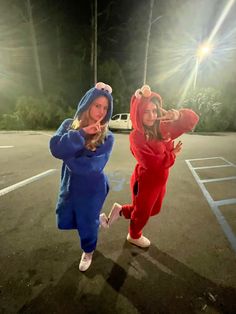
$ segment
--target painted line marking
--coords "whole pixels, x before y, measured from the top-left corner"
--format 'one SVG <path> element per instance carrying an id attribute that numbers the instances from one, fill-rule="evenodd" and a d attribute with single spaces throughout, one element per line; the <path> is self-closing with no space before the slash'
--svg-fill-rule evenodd
<path id="1" fill-rule="evenodd" d="M 223 164 L 221 165 L 211 166 L 197 167 L 193 167 L 193 169 L 197 170 L 202 169 L 217 168 L 228 167 L 232 167 L 232 165 L 228 164 L 227 165 Z"/>
<path id="2" fill-rule="evenodd" d="M 203 160 L 218 159 L 225 159 L 221 157 L 208 157 L 206 158 L 201 158 L 191 159 L 187 159 L 190 161 Z M 229 163 L 228 160 L 227 163 Z"/>
<path id="3" fill-rule="evenodd" d="M 219 157 L 222 159 L 227 163 L 234 167 L 236 167 L 236 165 L 230 162 L 223 157 Z"/>
<path id="4" fill-rule="evenodd" d="M 52 137 L 53 134 L 48 134 L 43 132 L 39 132 L 39 134 L 46 135 L 44 136 Z"/>
<path id="5" fill-rule="evenodd" d="M 24 186 L 28 184 L 38 180 L 55 172 L 59 170 L 56 169 L 51 169 L 37 175 L 27 179 L 19 182 L 15 184 L 5 188 L 1 190 L 0 191 L 0 196 L 2 196 L 6 194 Z"/>
<path id="6" fill-rule="evenodd" d="M 231 198 L 233 199 L 228 199 L 217 201 L 215 201 L 215 203 L 217 206 L 221 206 L 228 205 L 236 204 L 236 198 Z"/>
<path id="7" fill-rule="evenodd" d="M 224 233 L 231 245 L 236 254 L 236 237 L 230 226 L 223 215 L 218 207 L 219 206 L 227 205 L 235 203 L 236 199 L 227 199 L 218 201 L 214 201 L 210 194 L 205 187 L 203 183 L 204 180 L 201 180 L 194 168 L 191 164 L 191 161 L 196 160 L 196 159 L 188 159 L 190 160 L 185 160 L 193 176 L 197 182 L 201 189 L 203 194 L 207 200 L 209 205 L 211 209 L 215 215 Z M 218 158 L 222 159 L 227 163 L 233 165 L 231 166 L 236 166 L 225 159 L 221 157 L 213 157 L 211 158 L 207 158 L 197 159 L 198 160 L 214 159 Z"/>
<path id="8" fill-rule="evenodd" d="M 208 157 L 206 158 L 202 158 L 190 159 L 187 160 L 191 161 L 196 161 L 205 160 L 218 159 L 222 159 L 227 165 L 224 164 L 215 166 L 207 166 L 203 168 L 208 168 L 221 167 L 229 165 L 230 166 L 236 167 L 236 165 L 230 162 L 223 157 Z M 192 167 L 195 169 L 199 168 L 199 169 L 204 167 Z"/>
<path id="9" fill-rule="evenodd" d="M 236 176 L 233 176 L 231 177 L 217 178 L 213 179 L 209 179 L 199 180 L 203 183 L 216 182 L 230 180 L 235 180 L 236 178 Z"/>
<path id="10" fill-rule="evenodd" d="M 7 148 L 13 148 L 15 146 L 0 146 L 0 150 L 2 147 L 2 149 Z"/>

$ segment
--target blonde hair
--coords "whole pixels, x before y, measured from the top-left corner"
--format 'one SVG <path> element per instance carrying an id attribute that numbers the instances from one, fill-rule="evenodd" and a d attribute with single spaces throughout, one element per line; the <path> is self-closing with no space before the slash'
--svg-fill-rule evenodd
<path id="1" fill-rule="evenodd" d="M 86 148 L 92 151 L 95 151 L 97 147 L 104 143 L 105 138 L 108 130 L 107 123 L 106 123 L 104 127 L 101 128 L 101 132 L 99 132 L 93 135 L 89 134 L 86 134 L 85 145 Z M 77 116 L 73 121 L 70 127 L 70 129 L 79 130 L 89 125 L 89 115 L 90 107 L 89 109 L 83 112 L 79 117 Z"/>

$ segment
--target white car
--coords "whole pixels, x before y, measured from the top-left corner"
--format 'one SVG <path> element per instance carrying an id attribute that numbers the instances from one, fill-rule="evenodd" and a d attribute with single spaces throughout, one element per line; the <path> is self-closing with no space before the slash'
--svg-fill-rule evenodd
<path id="1" fill-rule="evenodd" d="M 110 129 L 119 130 L 132 130 L 132 123 L 130 119 L 130 114 L 128 113 L 120 113 L 115 115 L 114 115 L 109 122 L 109 127 Z"/>

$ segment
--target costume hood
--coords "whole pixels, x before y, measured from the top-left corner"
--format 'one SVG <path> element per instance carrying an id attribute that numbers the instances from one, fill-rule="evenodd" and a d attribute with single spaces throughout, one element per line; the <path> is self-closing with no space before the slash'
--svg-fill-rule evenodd
<path id="1" fill-rule="evenodd" d="M 131 96 L 130 107 L 130 116 L 132 123 L 133 128 L 134 130 L 138 130 L 144 134 L 144 130 L 142 122 L 142 118 L 146 105 L 146 104 L 150 102 L 152 98 L 157 98 L 158 102 L 159 102 L 161 107 L 162 107 L 162 99 L 160 95 L 156 93 L 151 91 L 150 87 L 148 85 L 144 85 L 141 89 L 136 90 L 135 94 Z"/>
<path id="2" fill-rule="evenodd" d="M 98 82 L 94 87 L 87 91 L 78 104 L 77 110 L 75 114 L 74 118 L 79 117 L 80 117 L 83 112 L 87 110 L 92 102 L 97 98 L 101 96 L 105 96 L 108 100 L 108 110 L 106 115 L 102 122 L 104 123 L 109 121 L 112 115 L 113 109 L 113 98 L 111 94 L 112 92 L 112 88 L 108 85 L 102 82 Z"/>

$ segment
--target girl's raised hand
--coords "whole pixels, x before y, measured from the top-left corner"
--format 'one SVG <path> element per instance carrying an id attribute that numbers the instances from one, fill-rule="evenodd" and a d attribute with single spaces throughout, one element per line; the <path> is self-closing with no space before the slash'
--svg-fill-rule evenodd
<path id="1" fill-rule="evenodd" d="M 168 110 L 168 111 L 162 108 L 159 108 L 163 115 L 164 116 L 158 117 L 157 116 L 157 120 L 162 120 L 160 121 L 167 122 L 174 121 L 178 120 L 180 116 L 180 112 L 178 110 L 174 109 Z"/>
<path id="2" fill-rule="evenodd" d="M 101 132 L 106 125 L 104 125 L 106 124 L 102 125 L 99 123 L 101 122 L 103 118 L 99 120 L 95 123 L 87 126 L 82 129 L 86 132 L 85 133 L 93 135 L 93 134 L 97 134 L 97 133 Z"/>
<path id="3" fill-rule="evenodd" d="M 180 140 L 174 148 L 173 151 L 175 154 L 176 155 L 181 151 L 182 147 L 182 143 Z"/>

